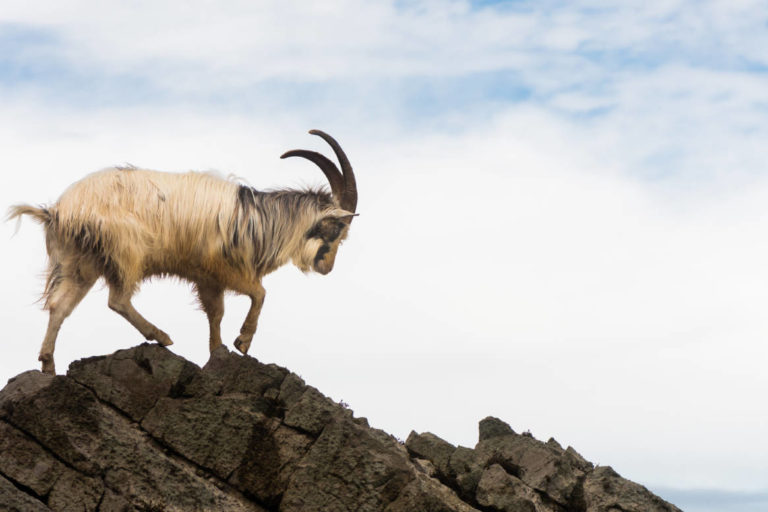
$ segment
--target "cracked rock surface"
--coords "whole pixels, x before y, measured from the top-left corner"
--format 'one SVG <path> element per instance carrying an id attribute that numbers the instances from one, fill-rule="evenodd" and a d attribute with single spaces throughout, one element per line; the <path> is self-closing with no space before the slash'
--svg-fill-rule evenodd
<path id="1" fill-rule="evenodd" d="M 350 410 L 330 400 L 288 370 L 219 349 L 202 369 L 158 345 L 145 344 L 107 356 L 84 359 L 72 364 L 66 376 L 52 376 L 29 370 L 12 379 L 0 393 L 0 510 L 25 511 L 303 511 L 466 512 L 470 511 L 579 512 L 668 512 L 680 510 L 605 467 L 595 468 L 571 448 L 565 450 L 553 440 L 543 444 L 528 435 L 519 435 L 497 418 L 487 418 L 480 423 L 480 441 L 474 449 L 454 446 L 431 433 L 411 434 L 405 446 L 383 431 L 369 427 L 364 418 L 355 418 Z"/>
<path id="2" fill-rule="evenodd" d="M 436 468 L 436 477 L 447 486 L 455 490 L 462 500 L 482 511 L 519 512 L 681 512 L 678 508 L 662 500 L 640 485 L 624 479 L 609 467 L 595 467 L 572 448 L 563 449 L 553 438 L 545 443 L 537 440 L 529 433 L 517 434 L 505 422 L 489 416 L 480 422 L 479 442 L 474 449 L 453 446 L 431 433 L 418 434 L 412 431 L 405 445 L 413 456 L 432 462 Z"/>

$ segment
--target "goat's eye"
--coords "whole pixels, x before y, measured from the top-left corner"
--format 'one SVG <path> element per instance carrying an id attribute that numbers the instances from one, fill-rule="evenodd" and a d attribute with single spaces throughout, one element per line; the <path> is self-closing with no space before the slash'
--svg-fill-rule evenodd
<path id="1" fill-rule="evenodd" d="M 343 229 L 343 225 L 340 223 L 334 223 L 331 225 L 329 225 L 327 230 L 325 230 L 323 239 L 328 242 L 332 242 L 338 239 Z"/>
<path id="2" fill-rule="evenodd" d="M 341 234 L 344 228 L 344 224 L 334 219 L 327 218 L 317 223 L 306 233 L 305 238 L 309 239 L 314 238 L 319 238 L 326 242 L 334 242 Z"/>
<path id="3" fill-rule="evenodd" d="M 316 238 L 322 238 L 320 226 L 319 224 L 315 224 L 305 235 L 306 240 L 307 239 Z"/>

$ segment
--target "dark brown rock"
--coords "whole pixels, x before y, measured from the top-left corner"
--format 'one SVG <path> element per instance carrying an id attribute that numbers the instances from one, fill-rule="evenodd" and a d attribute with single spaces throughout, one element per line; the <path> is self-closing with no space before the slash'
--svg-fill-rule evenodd
<path id="1" fill-rule="evenodd" d="M 286 408 L 292 407 L 301 397 L 304 393 L 307 387 L 303 380 L 295 374 L 287 375 L 282 384 L 279 392 L 278 399 Z"/>
<path id="2" fill-rule="evenodd" d="M 423 475 L 418 475 L 415 479 L 411 480 L 400 492 L 396 499 L 384 508 L 384 512 L 412 512 L 417 511 L 422 512 L 477 512 L 477 509 L 458 498 L 452 490 L 436 480 Z"/>
<path id="3" fill-rule="evenodd" d="M 654 495 L 644 487 L 621 477 L 609 466 L 597 468 L 587 476 L 584 485 L 583 504 L 585 512 L 611 512 L 617 510 L 624 512 L 681 512 L 678 508 L 668 503 Z"/>
<path id="4" fill-rule="evenodd" d="M 288 486 L 289 480 L 306 454 L 314 440 L 306 434 L 287 427 L 274 420 L 253 425 L 246 445 L 246 449 L 238 467 L 229 480 L 232 485 L 249 495 L 253 495 L 262 503 L 272 506 L 277 506 Z"/>
<path id="5" fill-rule="evenodd" d="M 508 474 L 499 464 L 494 464 L 484 471 L 477 486 L 476 497 L 479 504 L 502 512 L 538 512 L 551 509 L 545 507 L 537 493 L 515 476 Z"/>
<path id="6" fill-rule="evenodd" d="M 44 374 L 37 370 L 32 370 L 24 372 L 9 380 L 7 384 L 0 392 L 0 415 L 3 411 L 8 412 L 7 408 L 12 407 L 13 404 L 33 394 L 37 391 L 47 387 L 54 376 L 48 374 Z"/>
<path id="7" fill-rule="evenodd" d="M 383 510 L 386 506 L 395 500 L 406 485 L 415 478 L 417 471 L 392 439 L 388 443 L 344 416 L 328 423 L 291 478 L 281 505 L 281 511 L 311 511 L 352 510 L 363 512 Z"/>
<path id="8" fill-rule="evenodd" d="M 186 399 L 162 398 L 148 414 L 140 426 L 153 437 L 183 456 L 200 466 L 211 471 L 220 478 L 226 480 L 242 461 L 249 446 L 251 430 L 262 427 L 270 422 L 264 414 L 261 400 L 257 398 L 237 396 L 205 396 Z"/>
<path id="9" fill-rule="evenodd" d="M 479 441 L 482 441 L 496 437 L 506 436 L 515 434 L 511 427 L 505 422 L 497 418 L 489 416 L 480 421 L 479 426 Z"/>
<path id="10" fill-rule="evenodd" d="M 68 465 L 89 476 L 99 475 L 100 467 L 96 455 L 96 447 L 103 443 L 102 434 L 102 407 L 92 392 L 67 377 L 59 376 L 51 378 L 47 375 L 30 373 L 27 377 L 32 381 L 27 394 L 24 389 L 18 388 L 6 396 L 0 393 L 0 418 L 28 435 L 53 452 Z"/>
<path id="11" fill-rule="evenodd" d="M 449 466 L 449 462 L 452 455 L 457 448 L 446 441 L 431 433 L 418 434 L 412 431 L 406 441 L 406 447 L 413 456 L 420 457 L 429 460 L 434 463 L 439 475 L 444 478 L 448 478 L 451 472 Z"/>
<path id="12" fill-rule="evenodd" d="M 596 468 L 571 447 L 565 449 L 553 438 L 543 444 L 528 433 L 516 434 L 505 422 L 489 417 L 480 422 L 481 438 L 475 449 L 459 447 L 452 452 L 448 461 L 450 483 L 464 500 L 488 510 L 508 512 L 565 512 L 571 510 L 583 512 L 615 512 L 619 510 L 630 512 L 678 512 L 677 508 L 654 495 L 642 486 L 624 479 L 607 467 Z M 444 459 L 443 454 L 436 450 L 422 449 L 418 452 L 439 465 Z M 409 438 L 411 446 L 419 439 L 432 439 L 431 434 L 412 434 Z"/>
<path id="13" fill-rule="evenodd" d="M 437 468 L 435 466 L 430 460 L 426 459 L 422 459 L 414 456 L 411 460 L 416 465 L 419 470 L 428 476 L 431 477 L 437 478 L 438 474 Z"/>
<path id="14" fill-rule="evenodd" d="M 73 471 L 65 471 L 56 482 L 48 497 L 48 506 L 53 510 L 58 511 L 87 512 L 96 511 L 104 491 L 104 486 L 102 482 L 99 478 L 88 477 L 77 473 Z"/>
<path id="15" fill-rule="evenodd" d="M 220 346 L 211 356 L 208 362 L 202 369 L 210 380 L 218 384 L 218 394 L 233 394 L 240 393 L 262 395 L 270 389 L 279 390 L 285 378 L 290 372 L 273 364 L 266 365 L 249 356 L 243 356 L 228 351 L 226 347 Z"/>
<path id="16" fill-rule="evenodd" d="M 0 475 L 0 509 L 4 512 L 50 512 L 51 510 L 44 503 L 14 486 L 9 480 Z"/>
<path id="17" fill-rule="evenodd" d="M 455 481 L 456 489 L 460 496 L 466 499 L 472 500 L 475 495 L 476 489 L 484 469 L 478 461 L 474 450 L 466 447 L 459 446 L 452 454 L 449 461 L 449 469 L 451 476 Z"/>
<path id="18" fill-rule="evenodd" d="M 314 388 L 308 386 L 302 394 L 287 410 L 285 414 L 284 423 L 289 426 L 303 431 L 315 436 L 319 435 L 322 430 L 329 421 L 336 415 L 351 416 L 351 412 L 342 408 L 331 400 L 324 396 Z"/>
<path id="19" fill-rule="evenodd" d="M 488 438 L 479 442 L 475 450 L 478 464 L 485 468 L 493 464 L 498 464 L 509 474 L 516 477 L 530 487 L 546 495 L 552 500 L 563 506 L 568 505 L 575 490 L 591 467 L 586 461 L 568 452 L 525 435 L 512 434 Z"/>
<path id="20" fill-rule="evenodd" d="M 28 489 L 38 497 L 45 497 L 66 468 L 43 448 L 27 435 L 1 420 L 0 423 L 0 474 L 4 475 Z"/>
<path id="21" fill-rule="evenodd" d="M 132 349 L 119 351 L 108 357 L 103 356 L 85 359 L 71 363 L 67 376 L 90 389 L 100 399 L 119 409 L 136 421 L 141 421 L 146 413 L 152 408 L 160 397 L 167 396 L 174 387 L 182 386 L 190 381 L 201 369 L 157 344 L 144 344 Z"/>
<path id="22" fill-rule="evenodd" d="M 29 483 L 30 492 L 44 493 L 49 484 L 49 474 L 59 474 L 47 497 L 48 506 L 56 510 L 95 510 L 106 488 L 136 509 L 146 509 L 163 504 L 165 510 L 205 510 L 218 509 L 250 511 L 262 510 L 259 506 L 231 493 L 223 491 L 207 478 L 196 474 L 197 467 L 167 453 L 131 420 L 100 401 L 92 391 L 67 377 L 53 377 L 31 373 L 22 380 L 28 384 L 26 388 L 15 386 L 6 392 L 0 392 L 0 419 L 26 436 L 13 435 L 37 443 L 38 449 L 29 448 L 31 454 L 42 455 L 39 473 L 10 448 L 3 451 L 3 462 L 10 460 L 0 471 L 7 478 L 6 471 Z M 50 453 L 57 463 L 44 456 Z"/>
<path id="23" fill-rule="evenodd" d="M 639 486 L 620 477 L 608 468 L 595 468 L 572 448 L 563 449 L 554 439 L 542 444 L 527 433 L 518 436 L 506 422 L 490 417 L 480 421 L 480 440 L 475 448 L 455 447 L 432 433 L 411 433 L 405 445 L 325 396 L 288 370 L 219 348 L 202 369 L 159 346 L 146 344 L 108 356 L 90 358 L 73 363 L 67 376 L 52 377 L 36 371 L 21 373 L 0 392 L 0 510 L 39 511 L 260 511 L 303 512 L 324 511 L 449 512 L 493 511 L 514 512 L 594 512 L 625 511 L 674 512 L 678 510 Z"/>

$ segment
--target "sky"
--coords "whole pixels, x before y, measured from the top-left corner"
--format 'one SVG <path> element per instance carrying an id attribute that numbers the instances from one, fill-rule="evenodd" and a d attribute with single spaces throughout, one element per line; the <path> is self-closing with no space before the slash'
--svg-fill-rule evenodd
<path id="1" fill-rule="evenodd" d="M 168 171 L 209 170 L 240 177 L 258 188 L 323 184 L 323 176 L 309 161 L 278 159 L 288 149 L 330 150 L 307 130 L 319 128 L 338 138 L 358 175 L 359 214 L 329 276 L 307 275 L 287 266 L 264 278 L 267 296 L 250 355 L 288 368 L 374 425 L 404 440 L 411 430 L 433 433 L 457 445 L 475 446 L 478 420 L 492 414 L 544 441 L 550 437 L 648 487 L 687 511 L 756 511 L 768 508 L 768 409 L 765 405 L 768 315 L 768 3 L 750 0 L 609 2 L 447 1 L 229 1 L 3 1 L 0 12 L 0 205 L 53 203 L 69 184 L 98 169 L 125 164 Z M 48 317 L 39 304 L 46 258 L 41 228 L 26 219 L 14 236 L 15 222 L 0 224 L 3 340 L 0 382 L 34 367 Z M 172 280 L 147 281 L 133 300 L 136 308 L 176 340 L 170 350 L 203 366 L 207 359 L 207 324 L 187 284 Z M 60 374 L 74 360 L 134 346 L 144 339 L 106 305 L 106 290 L 98 284 L 62 326 L 55 357 Z M 248 306 L 247 298 L 228 295 L 222 333 L 230 350 Z"/>

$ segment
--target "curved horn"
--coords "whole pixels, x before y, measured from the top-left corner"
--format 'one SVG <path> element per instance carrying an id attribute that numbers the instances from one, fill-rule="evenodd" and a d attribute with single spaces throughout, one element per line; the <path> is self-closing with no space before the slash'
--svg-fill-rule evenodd
<path id="1" fill-rule="evenodd" d="M 316 135 L 321 137 L 330 145 L 337 157 L 341 166 L 343 173 L 343 193 L 339 197 L 341 207 L 348 211 L 355 212 L 358 197 L 357 193 L 356 182 L 352 167 L 347 157 L 336 140 L 329 135 L 322 131 L 313 129 L 308 132 L 311 134 Z"/>
<path id="2" fill-rule="evenodd" d="M 333 196 L 341 199 L 344 195 L 345 186 L 344 178 L 334 163 L 322 154 L 313 151 L 305 150 L 292 150 L 281 155 L 281 159 L 296 156 L 305 158 L 315 163 L 323 172 L 327 178 L 330 184 Z"/>

